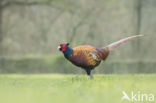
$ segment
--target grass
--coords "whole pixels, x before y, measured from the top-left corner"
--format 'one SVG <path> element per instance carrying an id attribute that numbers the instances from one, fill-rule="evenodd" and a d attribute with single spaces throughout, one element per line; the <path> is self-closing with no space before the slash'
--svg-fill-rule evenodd
<path id="1" fill-rule="evenodd" d="M 86 76 L 82 75 L 78 76 L 74 75 L 68 75 L 47 74 L 43 75 L 0 75 L 0 103 L 133 103 L 125 100 L 123 102 L 121 99 L 122 95 L 122 91 L 127 91 L 125 92 L 130 93 L 132 91 L 136 92 L 139 91 L 142 93 L 148 93 L 146 94 L 152 93 L 156 96 L 156 76 L 155 74 L 147 75 L 95 75 L 93 80 L 86 80 Z M 141 103 L 148 103 L 144 101 L 145 102 L 138 102 Z M 135 103 L 139 103 L 137 102 L 132 102 Z"/>

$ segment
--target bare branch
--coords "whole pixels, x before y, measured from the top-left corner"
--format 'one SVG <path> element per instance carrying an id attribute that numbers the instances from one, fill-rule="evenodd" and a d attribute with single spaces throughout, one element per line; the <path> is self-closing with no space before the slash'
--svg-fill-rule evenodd
<path id="1" fill-rule="evenodd" d="M 142 0 L 138 0 L 137 3 L 137 11 L 136 9 L 137 13 L 137 22 L 136 35 L 140 35 L 141 29 L 142 13 Z M 139 52 L 140 48 L 140 42 L 141 41 L 137 40 L 137 49 Z"/>
<path id="2" fill-rule="evenodd" d="M 50 0 L 49 0 L 45 2 L 39 2 L 35 1 L 31 2 L 17 1 L 13 1 L 3 2 L 1 3 L 1 7 L 4 8 L 12 5 L 25 6 L 39 5 L 50 5 L 51 4 Z"/>
<path id="3" fill-rule="evenodd" d="M 47 34 L 52 26 L 51 25 L 54 24 L 59 18 L 59 16 L 60 18 L 63 13 L 63 11 L 60 11 L 56 16 L 55 18 L 48 22 L 50 22 L 51 26 L 50 24 L 46 29 L 42 27 L 40 28 L 42 33 L 42 35 L 43 35 Z M 41 24 L 41 26 L 42 26 L 42 25 Z"/>
<path id="4" fill-rule="evenodd" d="M 83 25 L 84 21 L 91 15 L 93 10 L 92 11 L 93 7 L 90 11 L 91 12 L 87 12 L 85 16 L 84 14 L 84 18 L 83 16 L 80 22 L 79 20 L 79 22 L 74 28 L 73 26 L 72 33 L 72 34 L 69 40 L 70 43 L 72 43 L 76 35 L 76 32 L 79 27 Z"/>

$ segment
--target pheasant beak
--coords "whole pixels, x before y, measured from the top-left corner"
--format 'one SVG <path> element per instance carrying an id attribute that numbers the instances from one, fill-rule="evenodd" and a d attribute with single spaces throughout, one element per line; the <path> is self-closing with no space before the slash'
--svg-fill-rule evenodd
<path id="1" fill-rule="evenodd" d="M 59 45 L 57 49 L 60 51 L 62 51 L 61 45 L 60 47 Z"/>

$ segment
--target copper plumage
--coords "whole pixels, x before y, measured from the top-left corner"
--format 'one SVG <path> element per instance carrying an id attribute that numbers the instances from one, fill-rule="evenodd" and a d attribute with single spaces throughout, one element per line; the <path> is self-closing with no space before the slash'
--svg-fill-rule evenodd
<path id="1" fill-rule="evenodd" d="M 71 48 L 69 47 L 69 43 L 65 44 L 60 44 L 58 48 L 61 52 L 62 51 L 66 59 L 70 61 L 73 64 L 79 67 L 80 67 L 86 71 L 88 76 L 90 77 L 94 77 L 91 74 L 91 70 L 92 70 L 100 64 L 102 60 L 103 61 L 106 60 L 110 52 L 121 45 L 132 39 L 143 35 L 135 35 L 137 36 L 132 36 L 122 39 L 107 46 L 101 48 L 97 48 L 93 46 L 88 45 L 84 45 L 73 48 Z"/>

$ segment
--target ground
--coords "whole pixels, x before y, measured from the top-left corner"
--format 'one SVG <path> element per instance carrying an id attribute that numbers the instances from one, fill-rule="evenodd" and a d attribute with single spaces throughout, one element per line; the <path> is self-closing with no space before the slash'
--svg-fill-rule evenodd
<path id="1" fill-rule="evenodd" d="M 147 75 L 142 74 L 138 75 L 94 75 L 94 79 L 92 80 L 86 80 L 86 76 L 84 75 L 66 75 L 58 74 L 26 75 L 17 75 L 13 74 L 15 75 L 0 75 L 0 103 L 132 103 L 132 102 L 132 101 L 125 100 L 121 100 L 122 96 L 123 96 L 122 92 L 125 91 L 128 95 L 132 90 L 136 93 L 144 93 L 148 94 L 152 93 L 152 94 L 156 95 L 156 76 L 155 74 Z M 150 103 L 156 103 L 156 99 L 154 102 L 147 102 Z M 140 103 L 148 103 L 145 101 L 141 102 L 139 102 Z M 138 103 L 138 102 L 133 102 L 134 103 Z"/>

